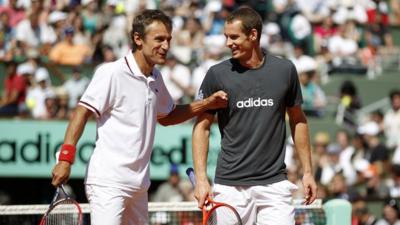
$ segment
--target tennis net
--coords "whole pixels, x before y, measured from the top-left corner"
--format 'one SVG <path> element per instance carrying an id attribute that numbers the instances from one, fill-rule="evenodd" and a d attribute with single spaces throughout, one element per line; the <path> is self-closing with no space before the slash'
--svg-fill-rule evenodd
<path id="1" fill-rule="evenodd" d="M 150 225 L 201 225 L 202 217 L 201 211 L 197 207 L 197 202 L 170 202 L 166 203 L 156 202 L 149 202 L 149 221 Z M 48 208 L 48 205 L 8 205 L 0 206 L 0 225 L 38 225 L 42 216 Z M 295 215 L 296 225 L 325 225 L 326 221 L 325 214 L 322 208 L 322 202 L 319 198 L 311 205 L 302 205 L 300 200 L 293 201 L 293 205 L 295 206 Z M 90 225 L 90 210 L 88 204 L 81 204 L 81 207 L 84 214 L 83 221 L 83 225 Z"/>

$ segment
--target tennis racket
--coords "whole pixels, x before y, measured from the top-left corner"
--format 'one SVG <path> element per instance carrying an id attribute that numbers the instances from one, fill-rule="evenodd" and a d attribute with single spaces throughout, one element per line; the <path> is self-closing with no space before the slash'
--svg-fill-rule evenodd
<path id="1" fill-rule="evenodd" d="M 70 197 L 64 189 L 63 184 L 56 188 L 56 191 L 48 209 L 45 213 L 41 220 L 40 225 L 82 225 L 82 212 L 81 208 L 78 203 L 74 199 Z"/>
<path id="2" fill-rule="evenodd" d="M 237 211 L 233 207 L 228 204 L 215 201 L 209 196 L 205 204 L 202 209 L 203 219 L 203 225 L 214 225 L 218 224 L 229 225 L 242 225 L 242 221 Z M 186 172 L 194 188 L 196 182 L 193 168 L 187 168 Z"/>

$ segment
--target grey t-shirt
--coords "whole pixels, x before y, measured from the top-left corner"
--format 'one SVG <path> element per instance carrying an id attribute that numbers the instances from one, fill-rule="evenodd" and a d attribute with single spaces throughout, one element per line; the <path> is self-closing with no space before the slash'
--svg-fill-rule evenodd
<path id="1" fill-rule="evenodd" d="M 231 59 L 222 62 L 210 68 L 205 77 L 199 91 L 200 98 L 209 96 L 216 91 L 223 90 L 228 94 L 229 104 L 227 108 L 215 111 L 208 111 L 208 113 L 217 113 L 219 127 L 221 135 L 221 150 L 218 157 L 215 179 L 215 183 L 230 185 L 265 185 L 286 179 L 286 167 L 284 163 L 286 130 L 285 119 L 286 108 L 302 104 L 301 90 L 296 69 L 290 61 L 266 54 L 263 65 L 256 69 L 249 69 L 241 66 L 237 60 Z"/>

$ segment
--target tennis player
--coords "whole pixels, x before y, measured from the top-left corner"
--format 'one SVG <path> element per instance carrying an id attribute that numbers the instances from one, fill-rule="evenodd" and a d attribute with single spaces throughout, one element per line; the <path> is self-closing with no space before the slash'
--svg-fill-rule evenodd
<path id="1" fill-rule="evenodd" d="M 202 101 L 197 101 L 187 105 L 175 105 L 164 84 L 160 72 L 153 66 L 165 63 L 167 54 L 170 47 L 172 24 L 170 18 L 158 10 L 145 10 L 134 18 L 131 35 L 133 46 L 133 51 L 117 61 L 101 65 L 96 71 L 88 87 L 83 95 L 75 112 L 69 123 L 60 153 L 59 160 L 52 172 L 53 176 L 52 185 L 57 186 L 66 182 L 70 175 L 71 166 L 74 162 L 75 148 L 90 115 L 95 114 L 97 125 L 97 135 L 96 146 L 89 163 L 85 180 L 86 194 L 90 204 L 92 225 L 143 225 L 148 224 L 148 199 L 147 191 L 150 184 L 149 173 L 149 164 L 154 138 L 154 134 L 157 120 L 161 125 L 170 125 L 179 123 L 193 117 L 206 110 L 227 107 L 227 95 L 223 91 L 219 91 Z"/>
<path id="2" fill-rule="evenodd" d="M 284 162 L 285 154 L 285 116 L 287 112 L 294 142 L 301 162 L 304 174 L 302 180 L 305 191 L 305 204 L 310 204 L 316 199 L 317 187 L 311 167 L 311 158 L 307 120 L 301 108 L 302 98 L 297 72 L 294 66 L 290 61 L 276 57 L 262 50 L 260 46 L 260 37 L 262 30 L 262 21 L 257 12 L 250 8 L 245 7 L 235 10 L 226 20 L 224 26 L 224 34 L 226 38 L 226 46 L 231 49 L 232 57 L 210 68 L 205 77 L 199 91 L 199 96 L 204 98 L 211 95 L 216 90 L 223 89 L 229 96 L 228 108 L 207 111 L 198 116 L 193 132 L 193 158 L 196 180 L 195 196 L 200 208 L 204 205 L 206 197 L 212 194 L 215 201 L 227 203 L 235 207 L 243 220 L 243 224 L 284 225 L 294 225 L 294 208 L 291 204 L 292 193 L 298 187 L 287 180 L 286 167 Z M 210 128 L 216 113 L 218 117 L 218 123 L 221 134 L 221 150 L 218 157 L 214 185 L 212 191 L 206 175 L 208 147 Z M 220 224 L 227 224 L 223 218 L 218 218 Z"/>

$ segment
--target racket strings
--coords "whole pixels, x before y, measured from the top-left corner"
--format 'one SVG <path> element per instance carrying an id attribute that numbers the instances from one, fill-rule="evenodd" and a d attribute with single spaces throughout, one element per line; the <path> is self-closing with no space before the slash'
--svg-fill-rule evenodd
<path id="1" fill-rule="evenodd" d="M 218 225 L 216 224 L 223 225 L 242 225 L 241 219 L 240 218 L 238 214 L 232 209 L 228 207 L 224 206 L 219 206 L 214 209 L 209 215 L 207 219 L 207 224 L 210 225 Z"/>
<path id="2" fill-rule="evenodd" d="M 78 207 L 75 203 L 75 201 L 70 199 L 66 199 L 61 202 L 57 203 L 51 210 L 47 216 L 44 225 L 80 225 L 81 219 L 81 213 Z"/>

